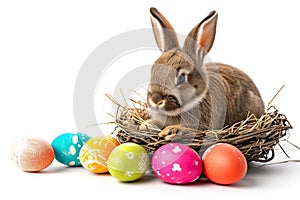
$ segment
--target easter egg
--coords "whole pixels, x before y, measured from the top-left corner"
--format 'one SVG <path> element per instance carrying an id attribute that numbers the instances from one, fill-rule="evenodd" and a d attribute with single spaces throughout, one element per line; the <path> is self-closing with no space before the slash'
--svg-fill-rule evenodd
<path id="1" fill-rule="evenodd" d="M 85 142 L 90 139 L 90 137 L 84 134 L 80 133 L 75 133 L 77 134 L 71 133 L 65 133 L 56 137 L 51 144 L 54 150 L 55 154 L 55 159 L 59 162 L 66 165 L 71 166 L 81 166 L 81 164 L 79 158 L 80 149 L 82 148 L 84 142 Z"/>
<path id="2" fill-rule="evenodd" d="M 109 173 L 114 177 L 120 181 L 124 182 L 128 182 L 135 181 L 143 177 L 147 170 L 149 166 L 149 156 L 146 150 L 140 145 L 134 143 L 128 142 L 130 143 L 125 143 L 121 144 L 114 149 L 109 156 L 108 159 L 107 165 Z"/>
<path id="3" fill-rule="evenodd" d="M 107 161 L 108 157 L 113 149 L 120 144 L 119 143 L 116 139 L 115 139 L 109 136 L 97 136 L 99 137 L 94 137 L 88 140 L 83 146 L 80 151 L 79 158 L 81 163 L 83 167 L 95 173 L 104 173 L 108 172 L 107 165 Z"/>
<path id="4" fill-rule="evenodd" d="M 52 147 L 48 142 L 43 139 L 36 137 L 27 137 L 29 138 L 24 138 L 18 141 L 13 145 L 11 154 L 13 162 L 18 166 L 21 170 L 29 172 L 37 172 L 42 170 L 46 168 L 51 164 L 54 159 L 54 151 Z"/>
<path id="5" fill-rule="evenodd" d="M 158 148 L 154 153 L 152 159 L 152 169 L 156 176 L 165 182 L 173 184 L 185 184 L 193 182 L 198 179 L 202 172 L 202 162 L 201 158 L 198 153 L 191 148 L 183 144 L 177 143 L 168 143 Z"/>
<path id="6" fill-rule="evenodd" d="M 204 174 L 209 180 L 215 183 L 224 185 L 233 184 L 239 181 L 246 175 L 247 169 L 247 162 L 244 156 L 240 150 L 234 146 L 230 144 L 224 143 L 220 143 L 213 145 L 206 150 L 203 155 Z"/>

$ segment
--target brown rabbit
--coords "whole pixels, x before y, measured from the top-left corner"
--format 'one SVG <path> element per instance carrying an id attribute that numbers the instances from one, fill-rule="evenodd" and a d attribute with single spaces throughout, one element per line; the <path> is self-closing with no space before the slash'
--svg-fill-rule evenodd
<path id="1" fill-rule="evenodd" d="M 249 112 L 254 113 L 258 118 L 264 113 L 264 104 L 257 88 L 252 80 L 245 73 L 238 69 L 231 66 L 219 63 L 210 63 L 204 64 L 204 57 L 210 50 L 213 44 L 215 36 L 218 15 L 216 11 L 209 12 L 209 15 L 193 28 L 186 39 L 182 48 L 180 48 L 176 34 L 172 26 L 160 12 L 155 8 L 150 9 L 152 23 L 154 34 L 158 47 L 162 51 L 162 55 L 157 59 L 152 67 L 151 76 L 147 97 L 147 101 L 151 120 L 146 122 L 140 127 L 145 128 L 148 123 L 154 124 L 163 129 L 159 135 L 162 137 L 180 130 L 181 126 L 202 130 L 213 129 L 220 129 L 245 119 Z"/>

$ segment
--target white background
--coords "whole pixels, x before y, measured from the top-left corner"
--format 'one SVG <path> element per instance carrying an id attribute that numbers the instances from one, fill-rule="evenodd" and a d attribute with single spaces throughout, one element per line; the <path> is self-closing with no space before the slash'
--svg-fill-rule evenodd
<path id="1" fill-rule="evenodd" d="M 217 10 L 219 14 L 217 33 L 215 43 L 209 57 L 214 61 L 222 62 L 236 66 L 249 74 L 257 84 L 266 104 L 284 83 L 285 87 L 273 103 L 282 113 L 286 114 L 294 128 L 290 132 L 290 141 L 300 147 L 299 124 L 299 88 L 300 80 L 298 76 L 300 36 L 299 21 L 300 15 L 297 1 L 252 0 L 248 1 L 216 1 L 212 0 L 156 1 L 137 0 L 83 1 L 13 1 L 0 2 L 0 87 L 1 91 L 0 118 L 2 135 L 0 176 L 2 181 L 1 196 L 6 196 L 10 199 L 92 199 L 111 198 L 117 199 L 170 198 L 180 199 L 185 198 L 202 199 L 216 197 L 228 199 L 286 197 L 287 194 L 298 191 L 300 182 L 300 163 L 292 162 L 258 168 L 254 166 L 250 168 L 247 175 L 241 182 L 231 186 L 222 186 L 202 181 L 192 185 L 177 186 L 165 184 L 153 176 L 147 176 L 135 183 L 121 183 L 108 175 L 95 175 L 82 168 L 71 168 L 65 167 L 55 161 L 48 169 L 40 173 L 24 173 L 13 165 L 10 155 L 11 146 L 18 139 L 29 136 L 39 136 L 51 142 L 58 135 L 67 132 L 77 132 L 73 116 L 73 92 L 77 76 L 85 60 L 94 49 L 110 38 L 121 33 L 140 28 L 150 28 L 149 8 L 154 5 L 168 18 L 178 32 L 186 34 L 212 10 Z M 126 68 L 126 64 L 131 66 L 152 63 L 158 53 L 153 51 L 150 56 L 131 56 L 120 61 L 119 65 Z M 98 85 L 99 93 L 94 93 L 97 99 L 96 112 L 103 112 L 106 103 L 99 94 L 116 81 L 112 75 L 105 84 Z M 287 145 L 283 144 L 292 159 L 299 159 L 300 151 Z M 280 150 L 276 150 L 276 161 L 288 160 Z M 99 113 L 99 123 L 110 121 L 110 118 L 104 119 Z"/>

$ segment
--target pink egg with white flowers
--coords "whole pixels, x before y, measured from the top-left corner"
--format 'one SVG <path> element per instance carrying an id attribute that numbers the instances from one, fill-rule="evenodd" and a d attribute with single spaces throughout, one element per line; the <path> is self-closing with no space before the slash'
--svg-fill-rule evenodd
<path id="1" fill-rule="evenodd" d="M 173 184 L 185 184 L 194 182 L 198 179 L 202 172 L 202 159 L 196 151 L 189 147 L 183 144 L 177 143 L 169 143 L 162 146 L 155 151 L 152 158 L 152 169 L 155 175 L 159 178 L 165 182 Z"/>

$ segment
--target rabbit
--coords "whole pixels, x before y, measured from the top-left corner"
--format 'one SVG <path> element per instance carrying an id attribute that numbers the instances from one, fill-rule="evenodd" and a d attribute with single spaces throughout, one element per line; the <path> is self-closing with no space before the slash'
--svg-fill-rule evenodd
<path id="1" fill-rule="evenodd" d="M 219 130 L 225 127 L 245 119 L 250 112 L 259 118 L 264 112 L 264 104 L 262 98 L 258 89 L 253 81 L 249 76 L 239 69 L 229 65 L 220 63 L 204 63 L 204 59 L 212 47 L 215 38 L 218 14 L 216 11 L 212 11 L 198 24 L 192 29 L 186 38 L 182 47 L 179 44 L 176 33 L 169 21 L 153 6 L 150 10 L 150 15 L 154 36 L 158 47 L 162 53 L 160 57 L 155 61 L 151 69 L 151 76 L 147 94 L 147 103 L 149 110 L 150 119 L 146 121 L 141 125 L 141 129 L 145 129 L 150 124 L 157 125 L 162 131 L 158 134 L 161 138 L 178 132 L 184 127 L 200 130 Z"/>

